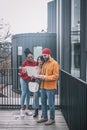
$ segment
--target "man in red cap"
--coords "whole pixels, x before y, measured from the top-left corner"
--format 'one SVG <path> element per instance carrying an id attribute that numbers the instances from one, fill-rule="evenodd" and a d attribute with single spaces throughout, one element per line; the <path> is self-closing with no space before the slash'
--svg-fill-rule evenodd
<path id="1" fill-rule="evenodd" d="M 55 91 L 57 88 L 57 81 L 59 78 L 59 66 L 58 62 L 55 61 L 51 56 L 51 50 L 49 48 L 45 48 L 42 50 L 42 54 L 44 58 L 45 62 L 42 67 L 41 78 L 41 95 L 42 111 L 42 118 L 37 121 L 37 123 L 40 123 L 45 122 L 45 125 L 50 125 L 54 123 L 55 121 Z M 48 101 L 50 113 L 50 119 L 48 119 L 47 110 L 47 99 Z"/>

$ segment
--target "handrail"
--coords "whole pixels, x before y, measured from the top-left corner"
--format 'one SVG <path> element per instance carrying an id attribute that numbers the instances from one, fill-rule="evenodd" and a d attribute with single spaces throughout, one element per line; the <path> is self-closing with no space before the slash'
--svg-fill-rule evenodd
<path id="1" fill-rule="evenodd" d="M 76 78 L 70 74 L 63 70 L 60 70 L 60 102 L 61 110 L 64 116 L 70 130 L 87 130 L 87 122 L 86 124 L 87 120 L 87 83 L 84 81 L 80 79 Z"/>

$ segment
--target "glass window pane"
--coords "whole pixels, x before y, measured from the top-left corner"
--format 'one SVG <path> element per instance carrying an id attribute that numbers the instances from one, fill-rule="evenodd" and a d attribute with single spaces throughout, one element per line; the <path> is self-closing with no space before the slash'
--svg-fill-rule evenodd
<path id="1" fill-rule="evenodd" d="M 74 76 L 79 78 L 80 76 L 80 0 L 72 0 L 71 3 L 71 74 L 74 75 Z"/>

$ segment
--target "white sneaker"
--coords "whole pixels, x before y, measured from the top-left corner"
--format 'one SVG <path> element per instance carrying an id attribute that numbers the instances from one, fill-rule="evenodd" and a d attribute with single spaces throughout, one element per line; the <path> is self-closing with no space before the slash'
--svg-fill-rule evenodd
<path id="1" fill-rule="evenodd" d="M 33 115 L 32 111 L 28 110 L 25 110 L 25 114 L 29 116 Z"/>
<path id="2" fill-rule="evenodd" d="M 20 112 L 20 116 L 23 117 L 25 116 L 25 110 L 22 110 L 21 108 Z"/>

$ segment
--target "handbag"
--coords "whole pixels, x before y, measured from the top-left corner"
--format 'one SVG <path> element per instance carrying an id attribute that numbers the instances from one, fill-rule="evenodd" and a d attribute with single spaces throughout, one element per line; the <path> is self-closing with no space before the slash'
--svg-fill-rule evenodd
<path id="1" fill-rule="evenodd" d="M 29 87 L 30 92 L 37 92 L 39 89 L 39 84 L 36 82 L 29 82 L 28 85 L 28 89 Z"/>

